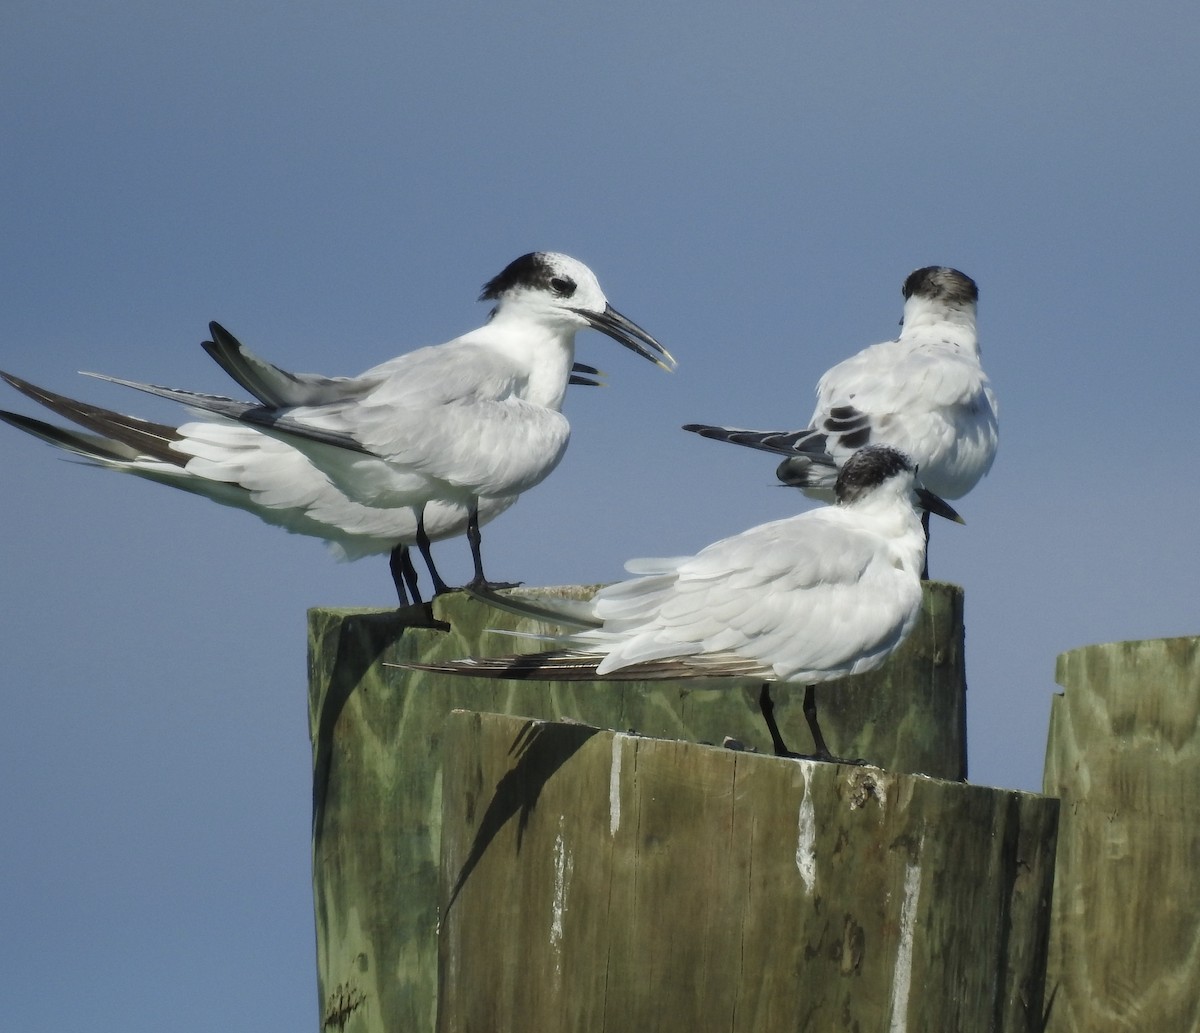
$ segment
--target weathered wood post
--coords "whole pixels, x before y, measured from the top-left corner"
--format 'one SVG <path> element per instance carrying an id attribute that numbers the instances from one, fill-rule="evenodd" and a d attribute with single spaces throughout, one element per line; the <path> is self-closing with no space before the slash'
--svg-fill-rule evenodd
<path id="1" fill-rule="evenodd" d="M 510 651 L 529 644 L 485 633 L 490 628 L 545 630 L 454 593 L 436 600 L 431 611 L 312 611 L 310 615 L 310 719 L 314 764 L 313 856 L 321 1019 L 326 1029 L 387 1033 L 434 1030 L 436 1021 L 438 886 L 442 808 L 442 747 L 446 716 L 457 708 L 546 719 L 566 718 L 601 727 L 659 737 L 719 743 L 726 734 L 769 751 L 769 742 L 757 710 L 758 685 L 721 683 L 525 683 L 437 677 L 386 667 L 387 661 L 449 659 L 471 654 Z M 965 777 L 965 694 L 961 589 L 935 582 L 927 586 L 922 620 L 912 636 L 880 671 L 820 687 L 821 722 L 831 749 L 845 756 L 860 756 L 893 772 L 920 772 L 951 780 Z M 802 688 L 774 690 L 780 727 L 794 750 L 812 747 L 801 710 Z M 590 589 L 562 589 L 577 597 Z"/>
<path id="2" fill-rule="evenodd" d="M 510 1030 L 783 1033 L 842 1030 L 1028 1033 L 1040 1029 L 1057 800 L 853 766 L 741 754 L 717 748 L 460 711 L 448 719 L 444 784 L 440 1033 Z"/>
<path id="3" fill-rule="evenodd" d="M 1056 680 L 1065 689 L 1053 702 L 1043 790 L 1062 800 L 1047 989 L 1054 998 L 1047 1029 L 1056 1033 L 1100 1033 L 1139 1030 L 1181 1032 L 1200 1030 L 1200 637 L 1098 644 L 1060 655 Z"/>

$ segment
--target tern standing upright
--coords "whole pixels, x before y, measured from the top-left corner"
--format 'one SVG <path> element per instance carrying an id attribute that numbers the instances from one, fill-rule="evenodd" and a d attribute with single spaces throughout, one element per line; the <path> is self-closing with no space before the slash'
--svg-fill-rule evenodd
<path id="1" fill-rule="evenodd" d="M 907 453 L 917 466 L 919 482 L 942 498 L 957 499 L 968 493 L 991 468 L 998 445 L 998 404 L 981 364 L 976 325 L 978 286 L 969 276 L 953 268 L 932 266 L 916 270 L 906 278 L 902 291 L 905 300 L 901 333 L 896 339 L 870 346 L 829 369 L 817 384 L 817 405 L 807 427 L 793 431 L 760 431 L 691 423 L 683 428 L 711 438 L 735 443 L 787 456 L 776 471 L 780 480 L 816 498 L 830 499 L 838 465 L 856 450 L 869 443 L 889 445 Z"/>
<path id="2" fill-rule="evenodd" d="M 496 303 L 486 324 L 445 344 L 420 348 L 350 378 L 289 373 L 252 355 L 216 323 L 206 349 L 258 401 L 254 403 L 106 377 L 100 378 L 168 398 L 217 417 L 172 427 L 129 417 L 46 391 L 8 374 L 0 374 L 18 390 L 90 432 L 83 433 L 4 411 L 1 419 L 95 464 L 177 487 L 250 512 L 287 530 L 325 539 L 343 559 L 388 552 L 399 599 L 419 601 L 408 545 L 418 545 L 438 592 L 447 589 L 432 563 L 429 542 L 467 533 L 474 566 L 473 586 L 487 585 L 480 553 L 480 525 L 512 505 L 521 493 L 541 482 L 561 461 L 571 432 L 561 409 L 569 382 L 588 382 L 574 363 L 575 334 L 593 327 L 668 371 L 675 361 L 653 337 L 611 307 L 590 269 L 564 254 L 538 252 L 519 257 L 485 285 L 480 299 Z"/>
<path id="3" fill-rule="evenodd" d="M 576 604 L 486 593 L 487 600 L 523 615 L 574 629 L 556 640 L 563 648 L 534 654 L 468 658 L 443 664 L 404 664 L 399 666 L 472 676 L 547 680 L 736 678 L 762 680 L 760 703 L 777 753 L 788 754 L 775 725 L 769 691 L 772 681 L 806 685 L 805 712 L 819 757 L 830 758 L 817 722 L 813 684 L 876 669 L 910 635 L 923 603 L 920 574 L 925 554 L 925 536 L 913 502 L 914 493 L 925 510 L 958 521 L 955 511 L 926 489 L 914 489 L 914 464 L 905 454 L 886 446 L 866 446 L 845 461 L 835 479 L 836 504 L 764 524 L 710 545 L 693 556 L 630 561 L 625 569 L 640 576 L 602 588 L 590 601 Z"/>

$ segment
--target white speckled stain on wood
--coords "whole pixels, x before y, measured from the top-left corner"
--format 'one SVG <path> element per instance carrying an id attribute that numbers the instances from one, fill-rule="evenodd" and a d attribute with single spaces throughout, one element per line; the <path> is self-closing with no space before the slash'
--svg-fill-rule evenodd
<path id="1" fill-rule="evenodd" d="M 559 815 L 559 830 L 554 843 L 554 873 L 550 936 L 550 940 L 555 966 L 556 985 L 562 973 L 562 961 L 563 921 L 567 906 L 567 895 L 569 882 L 573 867 L 573 860 L 566 846 L 563 834 L 564 816 Z"/>
<path id="2" fill-rule="evenodd" d="M 908 1006 L 912 975 L 914 930 L 920 891 L 921 866 L 919 860 L 922 851 L 918 847 L 918 861 L 906 866 L 904 886 L 904 898 L 901 909 L 899 939 L 894 970 L 890 1033 L 906 1033 Z"/>
<path id="3" fill-rule="evenodd" d="M 808 895 L 812 896 L 816 883 L 817 875 L 815 811 L 809 788 L 809 778 L 812 762 L 799 762 L 804 788 L 798 815 L 798 830 L 796 854 L 796 865 Z"/>
<path id="4" fill-rule="evenodd" d="M 615 734 L 612 739 L 611 750 L 612 754 L 609 795 L 610 809 L 610 835 L 615 836 L 620 826 L 621 809 L 620 784 L 623 743 L 626 737 L 620 734 Z"/>
<path id="5" fill-rule="evenodd" d="M 534 778 L 510 777 L 521 763 L 511 748 L 526 729 L 526 718 L 459 712 L 448 716 L 443 747 L 446 773 L 442 901 L 468 872 L 444 919 L 438 1021 L 448 1030 L 564 1030 L 757 1033 L 862 1029 L 863 1033 L 1028 1032 L 1029 1016 L 1042 1013 L 1040 976 L 1052 866 L 1056 801 L 1026 794 L 825 763 L 787 761 L 674 740 L 625 737 L 615 779 L 613 734 L 564 723 L 545 726 Z M 518 793 L 501 798 L 509 815 L 480 852 L 486 808 L 505 779 Z M 610 788 L 620 787 L 619 831 L 608 840 Z M 811 893 L 799 870 L 816 857 Z M 379 1023 L 377 1033 L 421 1026 Z M 1005 922 L 980 922 L 980 914 L 1005 915 Z M 523 828 L 516 816 L 532 807 L 532 818 Z"/>

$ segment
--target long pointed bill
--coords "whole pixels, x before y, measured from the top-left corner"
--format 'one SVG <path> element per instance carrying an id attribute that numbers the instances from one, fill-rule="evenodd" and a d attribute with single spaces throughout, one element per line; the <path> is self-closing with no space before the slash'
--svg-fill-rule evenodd
<path id="1" fill-rule="evenodd" d="M 916 488 L 915 492 L 921 507 L 931 513 L 957 523 L 965 525 L 965 521 L 951 506 L 938 496 L 924 488 Z"/>
<path id="2" fill-rule="evenodd" d="M 596 313 L 581 309 L 573 309 L 576 313 L 586 319 L 591 326 L 606 335 L 667 371 L 673 371 L 677 363 L 667 350 L 648 333 L 607 304 L 603 313 Z"/>

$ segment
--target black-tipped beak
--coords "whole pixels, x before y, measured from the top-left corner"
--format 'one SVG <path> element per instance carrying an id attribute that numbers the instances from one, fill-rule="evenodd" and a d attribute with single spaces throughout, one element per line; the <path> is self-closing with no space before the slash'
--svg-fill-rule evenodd
<path id="1" fill-rule="evenodd" d="M 667 350 L 648 333 L 614 309 L 609 304 L 601 314 L 582 309 L 572 309 L 587 321 L 589 325 L 662 368 L 672 372 L 677 363 Z"/>
<path id="2" fill-rule="evenodd" d="M 965 521 L 951 506 L 938 496 L 924 488 L 916 488 L 915 493 L 921 507 L 931 513 L 957 523 L 965 525 Z"/>

